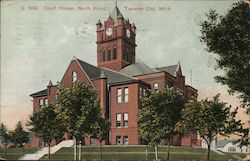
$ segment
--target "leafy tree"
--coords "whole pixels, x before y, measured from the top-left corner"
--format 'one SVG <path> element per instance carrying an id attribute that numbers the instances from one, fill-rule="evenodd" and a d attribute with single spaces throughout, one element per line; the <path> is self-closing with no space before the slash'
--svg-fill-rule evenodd
<path id="1" fill-rule="evenodd" d="M 10 141 L 10 137 L 11 139 L 10 133 L 7 129 L 6 124 L 5 126 L 2 122 L 0 125 L 0 139 L 1 143 L 5 144 L 5 157 L 7 157 L 7 146 Z"/>
<path id="2" fill-rule="evenodd" d="M 91 134 L 93 132 L 92 128 L 93 124 L 95 124 L 99 118 L 100 113 L 100 109 L 99 100 L 97 99 L 96 92 L 92 87 L 84 85 L 83 83 L 77 82 L 71 88 L 65 87 L 61 85 L 58 86 L 58 99 L 60 106 L 60 117 L 63 121 L 63 123 L 67 130 L 72 136 L 76 138 L 77 141 L 81 141 L 84 146 L 85 142 L 85 139 L 84 139 L 87 134 Z"/>
<path id="3" fill-rule="evenodd" d="M 148 142 L 153 144 L 156 145 L 160 142 L 161 139 L 166 139 L 168 143 L 167 156 L 167 160 L 169 160 L 170 144 L 170 142 L 172 138 L 176 133 L 175 128 L 177 122 L 180 121 L 181 117 L 181 110 L 183 109 L 184 105 L 184 97 L 178 92 L 175 89 L 171 88 L 158 93 L 155 93 L 151 95 L 143 101 L 142 106 L 143 107 L 139 110 L 138 119 L 138 124 L 139 132 L 140 136 Z M 156 159 L 158 159 L 157 156 L 156 154 Z"/>
<path id="4" fill-rule="evenodd" d="M 102 161 L 102 143 L 104 140 L 108 140 L 109 136 L 110 125 L 110 121 L 108 119 L 104 118 L 102 118 L 100 117 L 98 121 L 93 127 L 94 130 L 92 135 L 94 138 L 99 140 L 100 144 L 101 157 L 101 161 Z"/>
<path id="5" fill-rule="evenodd" d="M 15 145 L 13 146 L 23 147 L 24 144 L 29 142 L 29 136 L 28 138 L 29 133 L 24 130 L 22 125 L 20 121 L 19 121 L 16 126 L 15 130 L 11 132 L 11 142 Z"/>
<path id="6" fill-rule="evenodd" d="M 208 19 L 202 22 L 201 27 L 202 27 L 201 32 L 202 33 L 201 40 L 203 42 L 207 45 L 207 51 L 212 53 L 216 55 L 217 60 L 218 68 L 224 70 L 225 74 L 215 77 L 216 81 L 228 86 L 231 94 L 238 93 L 241 100 L 243 106 L 250 106 L 250 67 L 250 28 L 250 14 L 249 0 L 248 3 L 242 1 L 235 3 L 231 9 L 223 16 L 219 16 L 219 14 L 214 10 L 210 10 L 209 14 L 206 15 Z"/>
<path id="7" fill-rule="evenodd" d="M 180 128 L 185 129 L 189 129 L 195 132 L 198 132 L 201 138 L 205 140 L 207 144 L 208 148 L 207 157 L 207 161 L 209 161 L 210 157 L 210 152 L 211 142 L 215 139 L 216 135 L 228 136 L 230 134 L 234 133 L 239 135 L 244 133 L 244 137 L 248 134 L 248 130 L 244 129 L 243 129 L 241 121 L 239 121 L 235 120 L 235 116 L 237 113 L 237 108 L 234 112 L 230 112 L 231 107 L 230 106 L 226 106 L 226 103 L 220 101 L 219 98 L 219 94 L 215 96 L 214 96 L 212 100 L 203 100 L 199 101 L 195 100 L 190 100 L 182 111 L 182 120 L 180 124 L 178 124 Z"/>
<path id="8" fill-rule="evenodd" d="M 58 114 L 56 111 L 55 107 L 49 104 L 49 106 L 47 107 L 43 107 L 39 108 L 39 110 L 33 113 L 33 114 L 30 118 L 28 125 L 30 127 L 30 131 L 34 132 L 35 135 L 44 141 L 48 146 L 48 156 L 50 160 L 50 149 L 52 140 L 60 135 L 64 133 L 64 131 L 61 131 L 62 127 L 61 126 L 61 120 L 58 119 Z"/>
<path id="9" fill-rule="evenodd" d="M 235 3 L 231 9 L 223 16 L 219 16 L 215 10 L 210 10 L 209 14 L 206 15 L 208 19 L 202 22 L 201 27 L 202 27 L 201 32 L 202 33 L 201 40 L 203 42 L 207 45 L 207 50 L 212 53 L 216 55 L 218 67 L 219 69 L 223 69 L 225 73 L 224 75 L 216 76 L 215 79 L 218 82 L 229 87 L 229 93 L 231 94 L 238 93 L 238 98 L 240 98 L 243 107 L 248 107 L 248 114 L 250 114 L 250 73 L 250 29 L 249 31 L 250 25 L 250 1 L 245 0 Z M 246 144 L 250 144 L 249 142 L 245 142 Z M 250 155 L 248 155 L 248 159 L 250 159 Z"/>

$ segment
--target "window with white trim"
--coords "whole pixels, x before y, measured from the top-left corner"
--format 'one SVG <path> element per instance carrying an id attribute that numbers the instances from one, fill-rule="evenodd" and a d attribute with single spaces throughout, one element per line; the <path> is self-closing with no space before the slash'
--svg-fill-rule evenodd
<path id="1" fill-rule="evenodd" d="M 116 143 L 117 145 L 121 144 L 121 136 L 116 136 Z"/>
<path id="2" fill-rule="evenodd" d="M 123 116 L 123 127 L 128 127 L 128 113 L 124 113 Z"/>
<path id="3" fill-rule="evenodd" d="M 121 114 L 116 114 L 116 127 L 119 128 L 121 127 Z"/>
<path id="4" fill-rule="evenodd" d="M 123 143 L 124 145 L 128 145 L 129 142 L 128 137 L 129 136 L 123 136 Z"/>
<path id="5" fill-rule="evenodd" d="M 72 72 L 72 84 L 74 84 L 77 80 L 77 74 L 74 70 L 74 72 Z"/>
<path id="6" fill-rule="evenodd" d="M 39 104 L 40 106 L 44 106 L 44 100 L 43 99 L 39 99 Z"/>
<path id="7" fill-rule="evenodd" d="M 155 93 L 158 93 L 158 87 L 159 87 L 158 83 L 154 83 L 153 85 L 153 89 Z"/>
<path id="8" fill-rule="evenodd" d="M 129 96 L 129 90 L 127 86 L 125 89 L 124 87 L 124 102 L 128 102 Z"/>
<path id="9" fill-rule="evenodd" d="M 146 89 L 143 89 L 143 95 L 145 98 L 146 94 Z"/>
<path id="10" fill-rule="evenodd" d="M 49 103 L 47 98 L 44 99 L 45 107 L 48 107 Z"/>
<path id="11" fill-rule="evenodd" d="M 139 99 L 142 99 L 142 96 L 143 92 L 141 91 L 143 91 L 141 86 L 140 88 L 139 86 Z"/>
<path id="12" fill-rule="evenodd" d="M 118 88 L 120 89 L 117 89 L 117 103 L 122 103 L 122 89 Z"/>

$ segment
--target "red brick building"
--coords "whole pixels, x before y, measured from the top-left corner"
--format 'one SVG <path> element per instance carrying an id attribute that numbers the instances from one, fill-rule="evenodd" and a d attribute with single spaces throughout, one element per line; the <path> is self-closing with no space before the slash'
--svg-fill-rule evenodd
<path id="1" fill-rule="evenodd" d="M 136 62 L 136 29 L 135 24 L 131 24 L 128 19 L 124 19 L 123 15 L 116 6 L 106 21 L 102 24 L 100 19 L 96 25 L 97 39 L 97 67 L 87 63 L 74 57 L 70 63 L 61 81 L 64 86 L 71 87 L 75 81 L 80 81 L 95 88 L 100 100 L 100 103 L 102 111 L 102 116 L 110 119 L 111 123 L 111 128 L 109 142 L 112 144 L 141 144 L 142 142 L 138 135 L 137 120 L 137 115 L 140 101 L 144 96 L 147 91 L 156 92 L 163 90 L 165 88 L 173 87 L 184 94 L 186 100 L 190 99 L 193 96 L 197 96 L 197 90 L 194 88 L 185 84 L 185 76 L 183 76 L 180 63 L 175 65 L 156 68 L 151 68 L 145 64 Z M 57 106 L 56 97 L 56 86 L 50 82 L 46 89 L 30 95 L 34 100 L 33 102 L 34 112 L 41 106 L 47 106 L 49 103 Z M 188 131 L 182 136 L 177 135 L 172 142 L 173 145 L 189 146 L 193 146 L 197 145 L 197 135 Z M 88 137 L 86 140 L 86 144 L 98 144 L 98 142 Z M 33 137 L 33 145 L 37 146 L 41 143 L 38 138 Z"/>

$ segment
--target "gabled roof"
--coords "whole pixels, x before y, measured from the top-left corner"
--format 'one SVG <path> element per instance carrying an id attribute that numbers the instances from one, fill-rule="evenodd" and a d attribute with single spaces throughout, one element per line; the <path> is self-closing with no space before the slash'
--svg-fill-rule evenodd
<path id="1" fill-rule="evenodd" d="M 224 148 L 228 143 L 232 143 L 233 145 L 237 143 L 237 140 L 217 140 L 216 147 L 217 148 Z"/>
<path id="2" fill-rule="evenodd" d="M 125 67 L 118 72 L 122 73 L 126 75 L 133 76 L 134 76 L 146 74 L 157 72 L 159 71 L 156 70 L 151 68 L 145 64 L 140 62 L 140 63 L 131 64 L 131 65 Z"/>
<path id="3" fill-rule="evenodd" d="M 85 62 L 81 60 L 76 58 L 77 62 L 78 61 L 82 68 L 86 73 L 91 80 L 96 79 L 98 79 L 101 75 L 101 70 L 99 68 Z"/>
<path id="4" fill-rule="evenodd" d="M 36 97 L 47 96 L 47 89 L 43 90 L 32 94 L 29 96 L 33 97 Z"/>
<path id="5" fill-rule="evenodd" d="M 77 62 L 78 61 L 82 68 L 90 79 L 93 80 L 103 78 L 105 74 L 105 76 L 107 79 L 107 83 L 111 85 L 112 84 L 114 84 L 119 83 L 133 81 L 138 79 L 134 78 L 127 76 L 121 73 L 114 71 L 110 69 L 104 68 L 99 68 L 90 64 L 87 63 L 81 60 L 76 58 Z"/>
<path id="6" fill-rule="evenodd" d="M 176 72 L 178 68 L 178 64 L 174 65 L 168 66 L 156 68 L 155 69 L 159 71 L 164 71 L 172 75 L 172 76 L 176 76 Z"/>

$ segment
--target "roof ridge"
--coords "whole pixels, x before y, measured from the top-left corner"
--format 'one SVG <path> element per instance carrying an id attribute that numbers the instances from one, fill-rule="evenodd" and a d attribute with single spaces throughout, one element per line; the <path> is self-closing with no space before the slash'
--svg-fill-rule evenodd
<path id="1" fill-rule="evenodd" d="M 138 80 L 138 78 L 132 77 L 119 72 L 113 70 L 108 68 L 102 67 L 102 69 L 105 69 L 118 74 L 122 75 L 126 77 L 128 77 L 132 79 Z"/>
<path id="2" fill-rule="evenodd" d="M 77 61 L 80 61 L 91 66 L 99 69 L 99 68 L 91 64 L 84 61 L 80 59 L 76 58 Z"/>
<path id="3" fill-rule="evenodd" d="M 155 69 L 159 68 L 170 67 L 174 66 L 178 66 L 178 64 L 173 64 L 175 65 L 171 65 L 159 67 L 155 68 Z"/>

